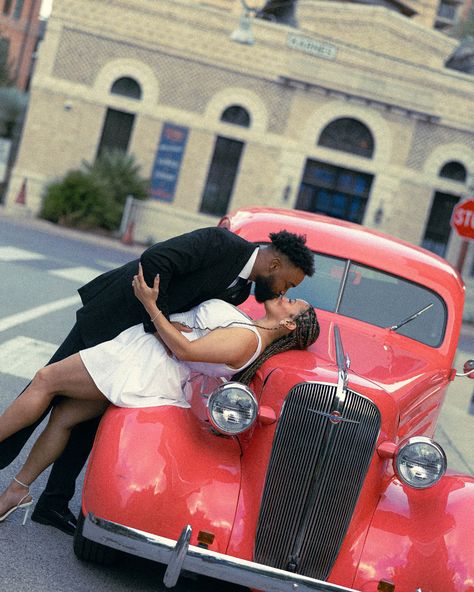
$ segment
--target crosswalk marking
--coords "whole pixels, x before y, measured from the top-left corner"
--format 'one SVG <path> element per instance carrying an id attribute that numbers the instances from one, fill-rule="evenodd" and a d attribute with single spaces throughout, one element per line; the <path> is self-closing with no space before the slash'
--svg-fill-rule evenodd
<path id="1" fill-rule="evenodd" d="M 18 325 L 40 317 L 47 314 L 72 306 L 80 305 L 81 301 L 78 295 L 74 295 L 74 296 L 54 301 L 50 303 L 38 306 L 19 313 L 14 314 L 0 319 L 0 332 L 10 329 Z"/>
<path id="2" fill-rule="evenodd" d="M 14 247 L 6 246 L 2 246 L 0 249 L 0 261 L 10 261 L 33 260 L 41 260 L 46 258 L 45 256 L 35 252 L 22 249 Z"/>
<path id="3" fill-rule="evenodd" d="M 83 266 L 73 267 L 61 269 L 49 270 L 48 274 L 70 280 L 75 281 L 81 284 L 85 284 L 104 272 L 93 268 Z"/>
<path id="4" fill-rule="evenodd" d="M 46 364 L 57 349 L 57 345 L 47 342 L 34 339 L 24 336 L 18 336 L 0 344 L 0 373 L 7 374 L 26 379 L 31 379 L 37 370 Z"/>

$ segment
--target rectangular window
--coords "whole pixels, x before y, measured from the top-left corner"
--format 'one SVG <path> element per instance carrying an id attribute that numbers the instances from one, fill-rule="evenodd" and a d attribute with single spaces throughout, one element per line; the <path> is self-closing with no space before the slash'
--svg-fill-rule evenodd
<path id="1" fill-rule="evenodd" d="M 9 15 L 11 10 L 12 0 L 4 0 L 3 7 L 3 14 L 5 15 Z"/>
<path id="2" fill-rule="evenodd" d="M 445 256 L 447 246 L 451 232 L 450 222 L 454 206 L 459 202 L 459 196 L 440 192 L 436 192 L 434 196 L 430 213 L 422 243 L 423 247 L 443 257 Z"/>
<path id="3" fill-rule="evenodd" d="M 200 212 L 217 216 L 222 216 L 226 214 L 233 190 L 236 177 L 239 169 L 240 159 L 244 146 L 243 142 L 219 136 L 216 140 L 213 157 L 211 163 L 201 203 Z"/>
<path id="4" fill-rule="evenodd" d="M 18 20 L 21 18 L 21 15 L 24 3 L 24 0 L 17 0 L 15 7 L 14 13 L 14 17 L 17 21 Z"/>

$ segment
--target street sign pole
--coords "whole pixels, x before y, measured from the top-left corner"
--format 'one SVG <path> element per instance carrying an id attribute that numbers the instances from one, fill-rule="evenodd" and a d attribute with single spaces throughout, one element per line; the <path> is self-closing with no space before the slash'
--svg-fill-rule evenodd
<path id="1" fill-rule="evenodd" d="M 463 240 L 461 244 L 460 248 L 456 265 L 456 268 L 461 275 L 463 270 L 464 265 L 468 250 L 469 246 L 469 241 L 465 240 Z"/>

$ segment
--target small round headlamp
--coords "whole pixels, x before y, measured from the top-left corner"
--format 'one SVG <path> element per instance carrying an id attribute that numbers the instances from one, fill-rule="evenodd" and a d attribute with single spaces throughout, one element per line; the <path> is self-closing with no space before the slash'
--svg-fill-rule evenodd
<path id="1" fill-rule="evenodd" d="M 401 443 L 395 455 L 394 462 L 394 467 L 397 477 L 403 482 L 415 488 L 421 489 L 429 487 L 435 484 L 445 473 L 447 466 L 447 460 L 444 451 L 439 444 L 426 437 L 419 436 L 410 438 Z"/>
<path id="2" fill-rule="evenodd" d="M 209 420 L 214 428 L 220 432 L 229 435 L 234 435 L 239 434 L 250 428 L 256 419 L 258 411 L 258 404 L 254 395 L 250 388 L 237 382 L 230 382 L 220 386 L 212 392 L 208 399 L 207 407 Z"/>

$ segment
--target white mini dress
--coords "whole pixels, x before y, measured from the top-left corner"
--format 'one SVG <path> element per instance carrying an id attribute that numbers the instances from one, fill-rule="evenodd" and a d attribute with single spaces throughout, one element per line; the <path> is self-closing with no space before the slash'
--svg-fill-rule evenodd
<path id="1" fill-rule="evenodd" d="M 258 331 L 247 316 L 232 305 L 216 298 L 205 302 L 187 312 L 170 315 L 170 320 L 179 322 L 193 328 L 192 332 L 182 334 L 191 341 L 203 336 L 216 327 L 244 327 L 254 332 L 257 337 L 256 351 L 243 367 L 235 370 L 224 364 L 197 362 L 183 362 L 170 355 L 161 342 L 152 334 L 145 332 L 142 324 L 133 326 L 125 330 L 115 338 L 79 352 L 83 363 L 99 390 L 115 405 L 121 407 L 148 407 L 164 405 L 173 405 L 181 407 L 190 407 L 185 395 L 185 386 L 192 373 L 198 373 L 210 376 L 228 378 L 253 362 L 261 352 L 262 344 Z"/>

